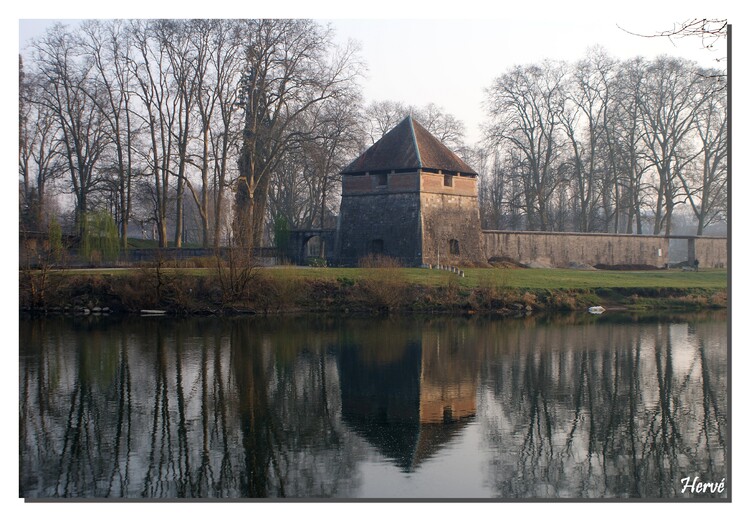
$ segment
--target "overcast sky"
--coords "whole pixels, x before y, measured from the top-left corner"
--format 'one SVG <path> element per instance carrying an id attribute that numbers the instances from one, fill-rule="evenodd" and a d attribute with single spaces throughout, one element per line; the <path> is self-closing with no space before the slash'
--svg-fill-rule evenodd
<path id="1" fill-rule="evenodd" d="M 394 100 L 419 106 L 432 101 L 465 122 L 467 129 L 467 140 L 471 143 L 480 137 L 480 125 L 485 118 L 481 105 L 493 80 L 514 65 L 540 62 L 545 59 L 574 61 L 584 57 L 588 48 L 599 44 L 615 57 L 626 58 L 638 55 L 653 56 L 663 53 L 682 56 L 698 61 L 705 66 L 725 66 L 714 61 L 725 53 L 705 51 L 698 41 L 679 41 L 677 47 L 665 39 L 639 38 L 618 28 L 617 22 L 632 31 L 653 32 L 671 27 L 672 22 L 652 23 L 636 22 L 612 15 L 602 17 L 596 21 L 572 19 L 564 23 L 543 20 L 518 22 L 514 19 L 434 20 L 331 20 L 340 40 L 352 39 L 360 42 L 364 59 L 369 68 L 368 77 L 362 82 L 366 100 Z"/>
<path id="2" fill-rule="evenodd" d="M 455 6 L 466 4 L 456 0 L 451 8 L 441 7 L 441 2 L 405 4 L 398 9 L 386 7 L 400 3 L 387 1 L 377 3 L 384 9 L 377 13 L 343 8 L 330 11 L 322 8 L 311 11 L 291 5 L 282 11 L 291 16 L 311 16 L 333 26 L 339 43 L 354 40 L 360 43 L 362 57 L 368 68 L 367 77 L 361 81 L 366 101 L 391 100 L 419 106 L 433 102 L 466 123 L 467 142 L 473 143 L 480 138 L 484 114 L 482 107 L 486 89 L 493 80 L 513 65 L 539 62 L 545 59 L 576 60 L 584 57 L 588 48 L 599 44 L 615 57 L 626 58 L 641 55 L 649 57 L 664 54 L 683 56 L 697 61 L 704 66 L 725 66 L 715 61 L 725 53 L 705 51 L 697 39 L 676 40 L 643 38 L 629 34 L 623 29 L 646 34 L 668 29 L 675 23 L 691 18 L 690 2 L 682 2 L 679 9 L 665 9 L 661 1 L 658 8 L 650 7 L 648 16 L 635 7 L 640 1 L 622 4 L 632 8 L 613 11 L 590 10 L 585 2 L 567 2 L 565 11 L 555 7 L 545 8 L 545 2 L 524 3 L 523 8 L 503 6 L 503 10 L 478 11 L 471 9 L 456 11 Z M 256 16 L 252 7 L 240 13 L 221 9 L 204 12 L 166 11 L 158 7 L 131 14 L 85 11 L 86 17 L 157 17 L 161 16 L 242 17 Z M 54 6 L 47 9 L 37 8 L 19 20 L 19 45 L 22 50 L 31 38 L 41 35 L 57 11 Z M 67 19 L 84 12 L 71 9 L 65 11 Z M 412 5 L 431 5 L 430 9 L 409 10 Z M 403 12 L 402 19 L 389 17 Z M 534 9 L 534 18 L 526 7 Z"/>

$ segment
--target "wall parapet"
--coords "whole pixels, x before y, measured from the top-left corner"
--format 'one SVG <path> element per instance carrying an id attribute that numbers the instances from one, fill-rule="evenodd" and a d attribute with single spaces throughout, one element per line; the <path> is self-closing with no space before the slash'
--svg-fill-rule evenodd
<path id="1" fill-rule="evenodd" d="M 503 234 L 534 235 L 565 236 L 578 237 L 600 237 L 623 238 L 631 237 L 634 238 L 672 238 L 705 237 L 703 236 L 669 236 L 638 234 L 617 234 L 598 232 L 589 232 L 585 233 L 581 232 L 553 231 L 529 231 L 507 230 L 491 230 L 483 229 L 482 233 Z"/>

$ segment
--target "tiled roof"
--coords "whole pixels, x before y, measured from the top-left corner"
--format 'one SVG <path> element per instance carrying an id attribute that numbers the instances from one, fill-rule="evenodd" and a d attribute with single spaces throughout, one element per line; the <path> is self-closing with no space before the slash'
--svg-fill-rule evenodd
<path id="1" fill-rule="evenodd" d="M 342 174 L 352 174 L 368 172 L 407 169 L 436 169 L 451 172 L 457 172 L 476 175 L 475 171 L 409 115 L 343 170 Z"/>

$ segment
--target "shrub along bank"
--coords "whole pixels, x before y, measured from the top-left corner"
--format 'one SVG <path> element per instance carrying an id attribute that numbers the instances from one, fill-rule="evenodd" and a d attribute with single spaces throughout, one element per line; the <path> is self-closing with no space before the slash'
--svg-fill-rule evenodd
<path id="1" fill-rule="evenodd" d="M 684 272 L 673 271 L 620 272 L 530 269 L 468 269 L 464 278 L 442 271 L 393 267 L 348 269 L 274 268 L 171 269 L 158 267 L 120 270 L 21 271 L 20 276 L 20 304 L 22 311 L 36 313 L 87 313 L 103 310 L 113 313 L 138 313 L 144 310 L 160 310 L 175 314 L 207 314 L 315 312 L 349 313 L 403 311 L 426 312 L 489 312 L 508 315 L 538 311 L 584 310 L 591 306 L 600 305 L 611 308 L 692 310 L 706 308 L 723 308 L 727 306 L 726 271 Z"/>

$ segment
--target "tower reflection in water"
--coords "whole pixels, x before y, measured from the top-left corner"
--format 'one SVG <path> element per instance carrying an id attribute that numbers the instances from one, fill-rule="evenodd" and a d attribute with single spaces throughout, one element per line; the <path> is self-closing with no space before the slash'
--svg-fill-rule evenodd
<path id="1" fill-rule="evenodd" d="M 459 346 L 449 333 L 433 329 L 405 329 L 391 328 L 385 334 L 382 330 L 359 336 L 342 347 L 338 357 L 341 386 L 342 418 L 345 424 L 371 444 L 377 451 L 404 471 L 412 472 L 458 435 L 465 426 L 475 418 L 477 393 L 476 372 L 466 361 L 461 360 Z"/>

